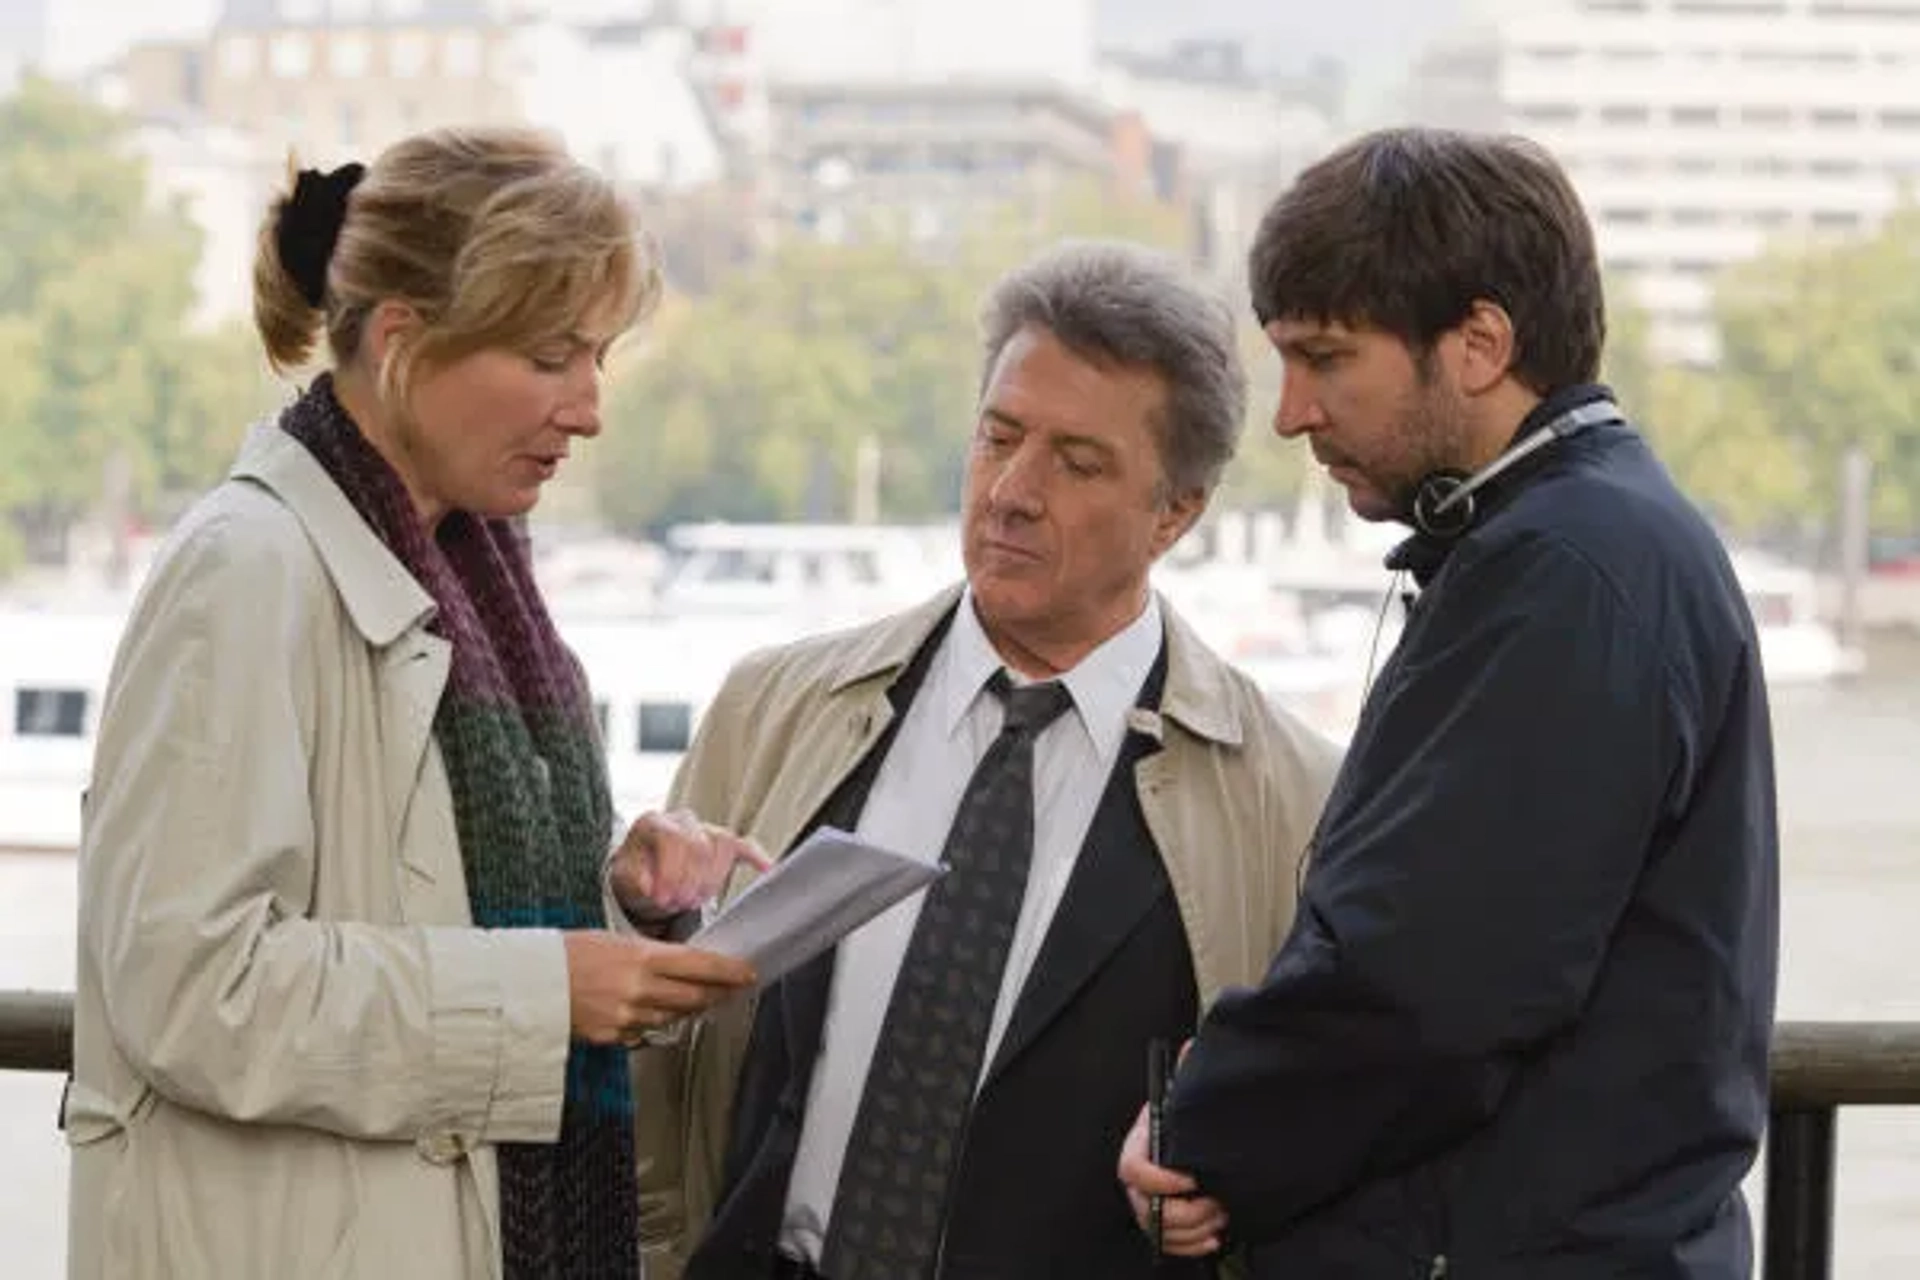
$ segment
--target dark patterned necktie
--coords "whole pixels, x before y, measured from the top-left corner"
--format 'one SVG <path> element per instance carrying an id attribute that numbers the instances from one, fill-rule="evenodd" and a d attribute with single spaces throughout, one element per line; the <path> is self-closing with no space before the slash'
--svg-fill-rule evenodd
<path id="1" fill-rule="evenodd" d="M 1071 695 L 1058 681 L 1014 688 L 1002 670 L 987 685 L 1005 704 L 1005 725 L 978 764 L 964 792 L 942 852 L 949 870 L 928 892 L 897 978 L 850 1135 L 823 1251 L 821 1271 L 833 1280 L 918 1280 L 931 1274 L 941 1235 L 948 1190 L 1026 887 L 1034 837 L 1033 761 L 1035 736 L 1071 706 Z"/>

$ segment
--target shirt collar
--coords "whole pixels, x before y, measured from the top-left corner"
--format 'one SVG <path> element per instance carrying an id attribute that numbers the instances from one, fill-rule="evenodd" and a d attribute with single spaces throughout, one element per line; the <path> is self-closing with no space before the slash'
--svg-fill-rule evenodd
<path id="1" fill-rule="evenodd" d="M 1103 767 L 1112 768 L 1127 734 L 1127 718 L 1163 644 L 1163 618 L 1157 594 L 1149 593 L 1145 607 L 1133 621 L 1102 643 L 1077 664 L 1059 677 L 1072 696 L 1074 716 L 1091 742 Z M 958 731 L 993 673 L 1006 665 L 988 639 L 975 610 L 970 589 L 962 594 L 945 648 L 945 675 L 939 721 L 948 738 Z M 1009 671 L 1017 683 L 1022 678 Z"/>

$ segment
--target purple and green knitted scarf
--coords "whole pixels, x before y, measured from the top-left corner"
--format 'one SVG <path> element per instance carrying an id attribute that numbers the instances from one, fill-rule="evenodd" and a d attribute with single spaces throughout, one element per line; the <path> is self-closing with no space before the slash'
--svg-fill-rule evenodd
<path id="1" fill-rule="evenodd" d="M 399 476 L 359 431 L 335 398 L 330 376 L 323 375 L 283 413 L 279 425 L 312 452 L 359 513 L 438 605 L 431 629 L 451 643 L 451 669 L 433 728 L 448 773 L 473 920 L 480 928 L 589 928 L 604 924 L 600 871 L 613 826 L 607 779 L 583 672 L 559 638 L 537 589 L 524 537 L 512 522 L 450 512 L 430 535 L 419 519 Z M 574 1042 L 569 1052 L 562 1131 L 557 1144 L 503 1144 L 498 1148 L 505 1275 L 511 1280 L 632 1280 L 639 1272 L 631 1098 L 626 1051 Z"/>

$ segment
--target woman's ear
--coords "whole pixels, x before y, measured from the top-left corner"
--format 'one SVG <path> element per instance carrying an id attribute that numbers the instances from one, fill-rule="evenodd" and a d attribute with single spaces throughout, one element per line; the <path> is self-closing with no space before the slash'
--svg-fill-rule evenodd
<path id="1" fill-rule="evenodd" d="M 392 299 L 385 299 L 376 304 L 370 313 L 364 331 L 363 343 L 369 366 L 375 370 L 385 368 L 388 362 L 422 327 L 418 313 L 407 303 Z"/>

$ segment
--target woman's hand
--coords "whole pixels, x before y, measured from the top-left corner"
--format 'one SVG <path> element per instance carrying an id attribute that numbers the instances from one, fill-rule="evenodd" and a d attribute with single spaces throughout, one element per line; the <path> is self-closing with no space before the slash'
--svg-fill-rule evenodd
<path id="1" fill-rule="evenodd" d="M 583 929 L 564 934 L 568 968 L 571 1024 L 575 1038 L 598 1044 L 639 1044 L 644 1033 L 706 1009 L 756 981 L 754 971 L 745 961 L 682 945 Z"/>

